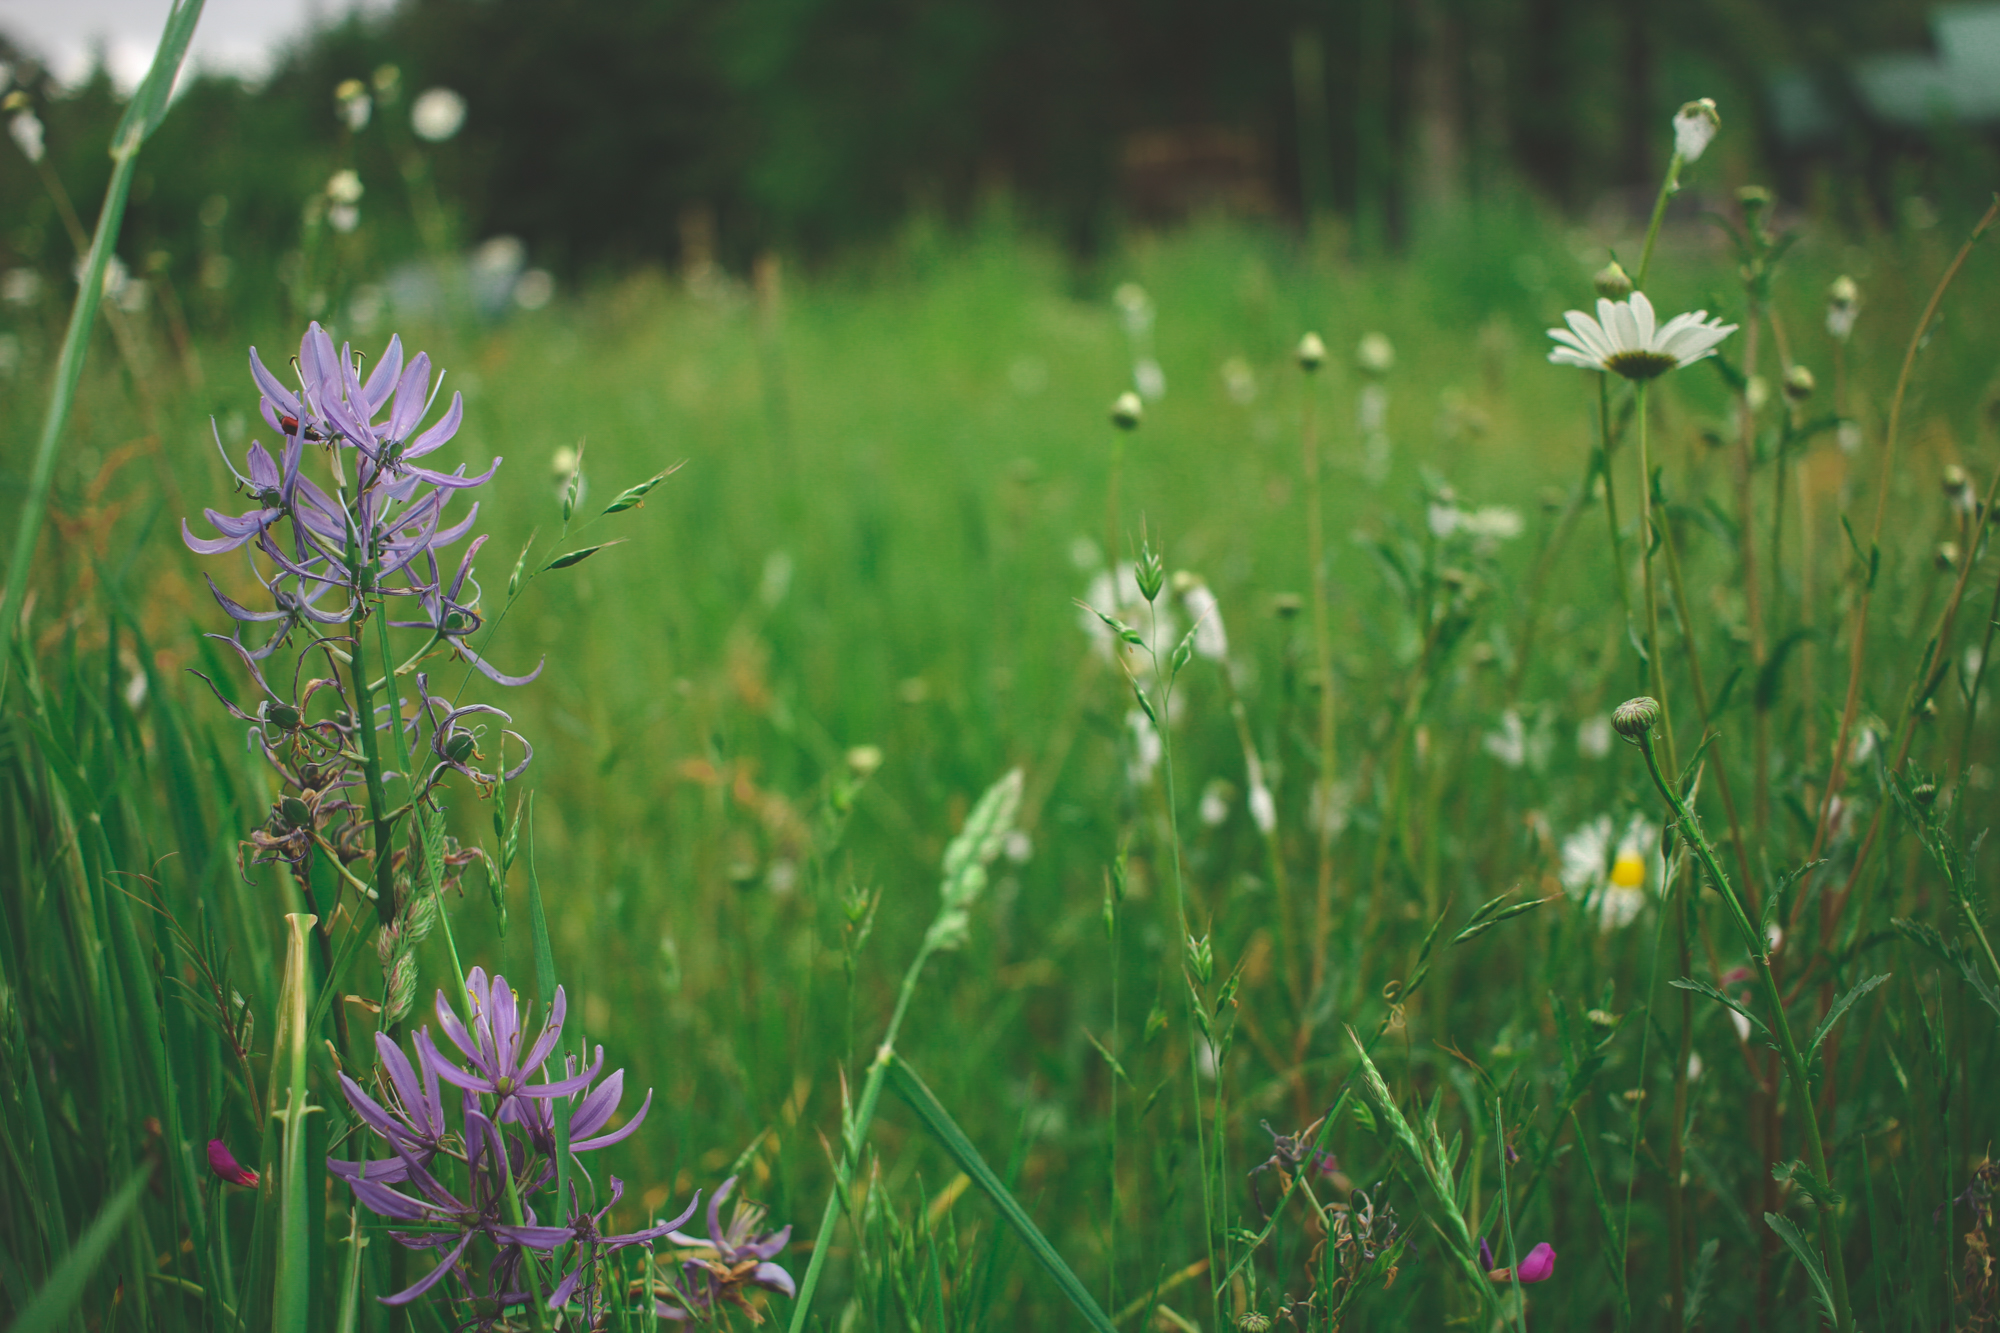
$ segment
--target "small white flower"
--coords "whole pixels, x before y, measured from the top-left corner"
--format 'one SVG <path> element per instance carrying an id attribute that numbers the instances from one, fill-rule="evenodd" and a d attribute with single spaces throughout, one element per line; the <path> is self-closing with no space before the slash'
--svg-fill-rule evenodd
<path id="1" fill-rule="evenodd" d="M 1135 337 L 1142 335 L 1150 329 L 1154 316 L 1153 306 L 1146 291 L 1138 283 L 1126 282 L 1115 289 L 1113 299 L 1120 312 L 1122 322 L 1128 334 Z"/>
<path id="2" fill-rule="evenodd" d="M 1135 362 L 1133 372 L 1135 388 L 1145 401 L 1159 401 L 1166 393 L 1166 381 L 1163 370 L 1157 360 L 1151 357 L 1143 357 Z"/>
<path id="3" fill-rule="evenodd" d="M 1829 286 L 1826 325 L 1829 335 L 1844 343 L 1851 337 L 1858 315 L 1859 289 L 1851 277 L 1842 274 Z"/>
<path id="4" fill-rule="evenodd" d="M 1457 517 L 1457 528 L 1473 536 L 1492 541 L 1510 540 L 1520 535 L 1524 529 L 1524 522 L 1517 510 L 1503 506 L 1486 506 L 1470 512 L 1460 511 Z"/>
<path id="5" fill-rule="evenodd" d="M 1149 785 L 1163 757 L 1163 744 L 1158 732 L 1143 710 L 1133 709 L 1127 713 L 1126 723 L 1132 738 L 1132 751 L 1127 767 L 1128 777 L 1134 787 L 1143 787 Z"/>
<path id="6" fill-rule="evenodd" d="M 1690 1082 L 1700 1078 L 1705 1067 L 1698 1053 L 1690 1052 L 1687 1068 L 1687 1077 Z"/>
<path id="7" fill-rule="evenodd" d="M 24 110 L 12 118 L 9 125 L 10 133 L 22 153 L 31 163 L 40 164 L 45 153 L 43 126 L 33 112 Z"/>
<path id="8" fill-rule="evenodd" d="M 1525 727 L 1519 712 L 1511 708 L 1502 713 L 1500 730 L 1486 735 L 1482 742 L 1483 748 L 1509 769 L 1518 769 L 1525 763 L 1527 756 L 1527 740 Z"/>
<path id="9" fill-rule="evenodd" d="M 1231 789 L 1226 780 L 1217 778 L 1209 781 L 1204 787 L 1199 804 L 1199 816 L 1203 824 L 1210 827 L 1216 827 L 1226 822 L 1229 816 Z"/>
<path id="10" fill-rule="evenodd" d="M 359 133 L 369 122 L 372 112 L 372 101 L 367 92 L 365 84 L 359 79 L 350 78 L 342 81 L 335 89 L 335 98 L 343 119 L 351 133 Z"/>
<path id="11" fill-rule="evenodd" d="M 1461 516 L 1460 512 L 1454 505 L 1434 502 L 1427 507 L 1427 525 L 1433 536 L 1441 540 L 1450 536 L 1457 529 Z"/>
<path id="12" fill-rule="evenodd" d="M 336 203 L 329 207 L 327 213 L 328 221 L 335 231 L 343 235 L 352 233 L 358 226 L 360 218 L 358 207 L 352 204 Z"/>
<path id="13" fill-rule="evenodd" d="M 0 278 L 0 300 L 13 305 L 27 306 L 35 303 L 39 298 L 42 287 L 40 274 L 32 268 L 18 267 L 7 270 Z"/>
<path id="14" fill-rule="evenodd" d="M 1704 98 L 1683 104 L 1672 120 L 1675 133 L 1676 153 L 1683 163 L 1690 164 L 1698 160 L 1715 137 L 1720 127 L 1719 114 L 1713 99 Z"/>
<path id="15" fill-rule="evenodd" d="M 1558 877 L 1571 897 L 1582 901 L 1597 896 L 1600 929 L 1607 932 L 1632 924 L 1645 904 L 1647 886 L 1654 880 L 1652 861 L 1657 855 L 1659 831 L 1642 818 L 1634 817 L 1614 844 L 1612 817 L 1605 814 L 1575 830 L 1562 844 Z"/>
<path id="16" fill-rule="evenodd" d="M 1224 661 L 1228 653 L 1228 641 L 1216 597 L 1203 581 L 1195 576 L 1188 576 L 1182 594 L 1183 605 L 1194 626 L 1193 650 L 1199 657 L 1218 662 Z M 1183 580 L 1177 574 L 1176 584 Z"/>
<path id="17" fill-rule="evenodd" d="M 334 204 L 357 204 L 364 192 L 364 188 L 356 172 L 351 169 L 344 169 L 337 172 L 329 179 L 325 188 L 326 195 Z"/>
<path id="18" fill-rule="evenodd" d="M 548 305 L 555 293 L 555 282 L 552 274 L 541 268 L 531 268 L 523 272 L 515 284 L 512 293 L 513 302 L 522 309 L 530 311 L 538 310 Z"/>
<path id="19" fill-rule="evenodd" d="M 1621 302 L 1598 299 L 1596 320 L 1575 309 L 1566 313 L 1567 330 L 1550 329 L 1548 334 L 1560 344 L 1549 353 L 1551 363 L 1615 372 L 1634 381 L 1648 380 L 1712 355 L 1717 345 L 1738 326 L 1711 322 L 1705 309 L 1676 316 L 1663 326 L 1657 324 L 1653 306 L 1642 291 Z"/>
<path id="20" fill-rule="evenodd" d="M 434 143 L 448 141 L 461 129 L 466 116 L 466 103 L 461 95 L 449 88 L 435 87 L 422 92 L 411 105 L 412 128 L 421 139 Z"/>
<path id="21" fill-rule="evenodd" d="M 1275 802 L 1271 792 L 1259 778 L 1255 778 L 1252 783 L 1247 800 L 1248 808 L 1259 831 L 1267 835 L 1274 831 L 1276 824 Z"/>
<path id="22" fill-rule="evenodd" d="M 1577 748 L 1580 755 L 1592 759 L 1601 759 L 1609 754 L 1614 733 L 1609 715 L 1599 714 L 1580 722 L 1577 733 Z"/>
<path id="23" fill-rule="evenodd" d="M 1363 386 L 1357 402 L 1357 421 L 1362 433 L 1377 434 L 1384 430 L 1389 402 L 1388 388 L 1380 384 L 1371 383 Z"/>
<path id="24" fill-rule="evenodd" d="M 1396 357 L 1393 345 L 1386 335 L 1371 331 L 1363 336 L 1357 347 L 1356 362 L 1359 369 L 1369 375 L 1386 375 L 1394 366 Z"/>
<path id="25" fill-rule="evenodd" d="M 1008 834 L 1002 845 L 1002 852 L 1006 859 L 1017 865 L 1025 864 L 1033 857 L 1034 847 L 1032 839 L 1025 831 L 1015 829 Z"/>

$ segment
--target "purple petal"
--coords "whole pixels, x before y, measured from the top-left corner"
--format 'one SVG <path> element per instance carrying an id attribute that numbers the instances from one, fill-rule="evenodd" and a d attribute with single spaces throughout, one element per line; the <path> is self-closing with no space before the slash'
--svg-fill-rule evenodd
<path id="1" fill-rule="evenodd" d="M 404 357 L 399 335 L 392 335 L 391 342 L 364 385 L 360 395 L 370 419 L 377 415 L 390 396 L 402 372 Z"/>
<path id="2" fill-rule="evenodd" d="M 396 387 L 392 412 L 387 434 L 391 440 L 400 441 L 406 438 L 420 421 L 427 403 L 430 363 L 427 353 L 419 352 L 409 363 Z"/>
<path id="3" fill-rule="evenodd" d="M 511 1066 L 521 1070 L 524 1075 L 542 1066 L 560 1039 L 562 1027 L 566 1017 L 566 996 L 563 986 L 557 985 L 553 1003 L 535 1043 L 526 1056 Z M 518 1029 L 513 1039 L 518 1043 Z"/>
<path id="4" fill-rule="evenodd" d="M 533 682 L 539 675 L 546 661 L 545 655 L 531 672 L 520 676 L 512 676 L 501 672 L 460 641 L 454 640 L 453 646 L 457 654 L 467 660 L 483 675 L 498 684 L 511 687 L 517 687 Z"/>
<path id="5" fill-rule="evenodd" d="M 443 489 L 465 489 L 479 486 L 491 479 L 504 459 L 496 455 L 486 472 L 472 477 L 465 477 L 463 465 L 449 474 L 415 466 L 406 466 L 402 470 L 406 476 L 417 478 Z"/>
<path id="6" fill-rule="evenodd" d="M 751 1280 L 755 1285 L 780 1292 L 787 1297 L 795 1296 L 795 1287 L 791 1277 L 784 1269 L 773 1263 L 765 1262 L 758 1264 L 753 1272 Z"/>
<path id="7" fill-rule="evenodd" d="M 394 1220 L 413 1222 L 423 1221 L 431 1217 L 435 1211 L 426 1205 L 379 1184 L 372 1176 L 366 1179 L 355 1177 L 348 1182 L 358 1201 L 380 1216 Z"/>
<path id="8" fill-rule="evenodd" d="M 407 1179 L 407 1167 L 401 1158 L 352 1161 L 328 1158 L 326 1164 L 329 1173 L 340 1179 L 351 1183 L 364 1179 L 380 1184 L 396 1183 Z"/>
<path id="9" fill-rule="evenodd" d="M 627 1122 L 608 1134 L 572 1142 L 572 1152 L 593 1151 L 619 1142 L 628 1137 L 638 1129 L 650 1108 L 653 1090 L 649 1088 L 641 1106 Z M 622 1070 L 615 1077 L 622 1075 Z"/>
<path id="10" fill-rule="evenodd" d="M 253 611 L 241 605 L 222 593 L 211 577 L 204 574 L 212 595 L 227 615 L 238 621 L 255 623 L 289 619 L 289 613 L 283 610 L 264 612 Z"/>
<path id="11" fill-rule="evenodd" d="M 455 1267 L 465 1248 L 476 1232 L 467 1231 L 448 1255 L 441 1259 L 432 1272 L 412 1286 L 391 1296 L 380 1298 L 384 1305 L 401 1306 L 409 1303 L 425 1293 Z"/>
<path id="12" fill-rule="evenodd" d="M 788 1224 L 779 1231 L 738 1248 L 738 1256 L 753 1254 L 760 1259 L 767 1260 L 773 1257 L 787 1245 L 793 1228 Z"/>
<path id="13" fill-rule="evenodd" d="M 463 415 L 461 394 L 455 392 L 447 413 L 436 423 L 404 448 L 403 457 L 407 459 L 426 455 L 451 439 L 460 427 Z"/>
<path id="14" fill-rule="evenodd" d="M 249 350 L 253 378 L 264 398 L 271 403 L 278 413 L 296 418 L 300 415 L 298 398 L 265 368 L 254 346 Z M 283 431 L 282 422 L 271 421 L 273 428 Z"/>
<path id="15" fill-rule="evenodd" d="M 711 1242 L 716 1250 L 725 1257 L 729 1254 L 729 1248 L 720 1221 L 720 1206 L 733 1190 L 739 1177 L 733 1176 L 724 1181 L 711 1198 L 707 1214 L 707 1221 Z"/>

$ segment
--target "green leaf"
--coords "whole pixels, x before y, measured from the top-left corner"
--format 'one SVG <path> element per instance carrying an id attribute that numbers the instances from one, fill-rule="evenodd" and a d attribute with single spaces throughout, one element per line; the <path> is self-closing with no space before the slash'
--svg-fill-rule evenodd
<path id="1" fill-rule="evenodd" d="M 1722 1004 L 1751 1023 L 1754 1028 L 1768 1036 L 1769 1030 L 1765 1023 L 1741 1004 L 1710 984 L 1691 978 L 1681 978 L 1670 980 L 1670 986 L 1704 995 Z"/>
<path id="2" fill-rule="evenodd" d="M 544 567 L 545 571 L 565 569 L 576 565 L 598 552 L 623 542 L 628 539 L 616 539 L 616 540 L 599 544 L 569 552 L 554 558 Z"/>
<path id="3" fill-rule="evenodd" d="M 1806 1270 L 1823 1315 L 1829 1325 L 1837 1325 L 1828 1277 L 1820 1255 L 1791 1221 L 1781 1215 L 1766 1212 L 1763 1217 L 1774 1232 L 1780 1237 Z"/>
<path id="4" fill-rule="evenodd" d="M 955 1163 L 985 1192 L 1040 1265 L 1046 1270 L 1089 1326 L 1101 1333 L 1115 1333 L 1115 1326 L 1017 1200 L 986 1163 L 935 1096 L 900 1056 L 892 1056 L 888 1069 L 889 1086 L 908 1104 Z"/>
<path id="5" fill-rule="evenodd" d="M 533 825 L 533 793 L 527 797 L 527 840 L 526 844 L 530 925 L 538 993 L 544 1005 L 552 1004 L 556 987 L 556 976 L 548 927 L 535 864 Z M 557 1097 L 552 1102 L 557 1143 L 557 1198 L 569 1199 L 571 1098 Z"/>
<path id="6" fill-rule="evenodd" d="M 603 511 L 604 515 L 616 514 L 641 505 L 646 495 L 685 464 L 677 463 L 646 480 L 626 489 Z"/>
<path id="7" fill-rule="evenodd" d="M 1891 974 L 1880 974 L 1860 982 L 1837 999 L 1814 1034 L 1805 1053 L 1805 1059 L 1809 1062 L 1836 1024 L 1849 1008 L 1868 993 L 1888 980 Z"/>
<path id="8" fill-rule="evenodd" d="M 68 1254 L 10 1326 L 7 1333 L 40 1333 L 63 1326 L 80 1300 L 86 1284 L 136 1208 L 153 1169 L 148 1164 L 133 1175 L 103 1207 Z"/>

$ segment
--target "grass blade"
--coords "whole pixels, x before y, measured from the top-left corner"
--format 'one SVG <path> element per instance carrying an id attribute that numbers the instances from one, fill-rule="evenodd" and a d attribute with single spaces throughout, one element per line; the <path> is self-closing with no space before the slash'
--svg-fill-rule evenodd
<path id="1" fill-rule="evenodd" d="M 990 1197 L 1002 1215 L 1088 1323 L 1100 1333 L 1115 1333 L 1112 1323 L 1076 1275 L 1035 1224 L 1009 1189 L 1001 1182 L 933 1094 L 905 1061 L 896 1055 L 888 1065 L 889 1086 L 910 1106 L 959 1168 Z"/>
<path id="2" fill-rule="evenodd" d="M 152 1171 L 148 1165 L 133 1175 L 103 1208 L 32 1301 L 11 1324 L 7 1333 L 40 1333 L 60 1327 L 81 1298 L 85 1284 L 134 1212 Z"/>

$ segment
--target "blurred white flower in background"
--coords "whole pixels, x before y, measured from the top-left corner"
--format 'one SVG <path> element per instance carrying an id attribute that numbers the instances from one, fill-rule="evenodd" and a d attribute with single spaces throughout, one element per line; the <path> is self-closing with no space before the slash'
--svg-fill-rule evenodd
<path id="1" fill-rule="evenodd" d="M 1213 778 L 1204 786 L 1198 806 L 1199 816 L 1203 824 L 1212 827 L 1221 825 L 1228 820 L 1233 789 L 1227 779 Z"/>
<path id="2" fill-rule="evenodd" d="M 1253 371 L 1248 362 L 1241 356 L 1232 356 L 1223 363 L 1220 371 L 1227 395 L 1235 403 L 1246 406 L 1254 402 L 1257 396 L 1257 382 Z"/>
<path id="3" fill-rule="evenodd" d="M 1600 914 L 1600 929 L 1608 932 L 1628 925 L 1637 917 L 1645 901 L 1645 889 L 1656 880 L 1653 863 L 1658 855 L 1659 830 L 1638 815 L 1633 817 L 1614 841 L 1614 824 L 1610 815 L 1603 815 L 1577 829 L 1563 841 L 1558 876 L 1569 896 L 1582 902 L 1597 897 Z"/>
<path id="4" fill-rule="evenodd" d="M 461 95 L 449 88 L 433 87 L 418 95 L 411 105 L 411 121 L 414 132 L 428 142 L 439 143 L 449 140 L 462 128 L 466 114 L 466 103 Z"/>
<path id="5" fill-rule="evenodd" d="M 523 310 L 533 311 L 542 309 L 552 300 L 555 290 L 555 279 L 546 269 L 530 268 L 521 274 L 513 289 L 513 302 Z"/>
<path id="6" fill-rule="evenodd" d="M 1163 756 L 1163 742 L 1152 722 L 1143 711 L 1135 708 L 1129 711 L 1126 718 L 1126 725 L 1131 734 L 1132 749 L 1127 768 L 1129 780 L 1135 788 L 1150 785 Z"/>
<path id="7" fill-rule="evenodd" d="M 42 286 L 40 274 L 32 268 L 18 267 L 7 270 L 4 276 L 0 276 L 0 299 L 11 305 L 27 306 L 36 303 L 40 297 Z"/>
<path id="8" fill-rule="evenodd" d="M 9 132 L 22 153 L 32 163 L 40 164 L 45 153 L 43 125 L 31 110 L 24 110 L 10 118 Z"/>
<path id="9" fill-rule="evenodd" d="M 1611 720 L 1608 714 L 1598 714 L 1583 720 L 1578 726 L 1576 743 L 1579 754 L 1586 758 L 1601 759 L 1610 753 L 1613 734 Z"/>
<path id="10" fill-rule="evenodd" d="M 344 123 L 351 133 L 358 133 L 366 127 L 372 115 L 372 101 L 367 92 L 366 85 L 359 79 L 350 78 L 342 81 L 336 88 L 334 96 Z"/>

